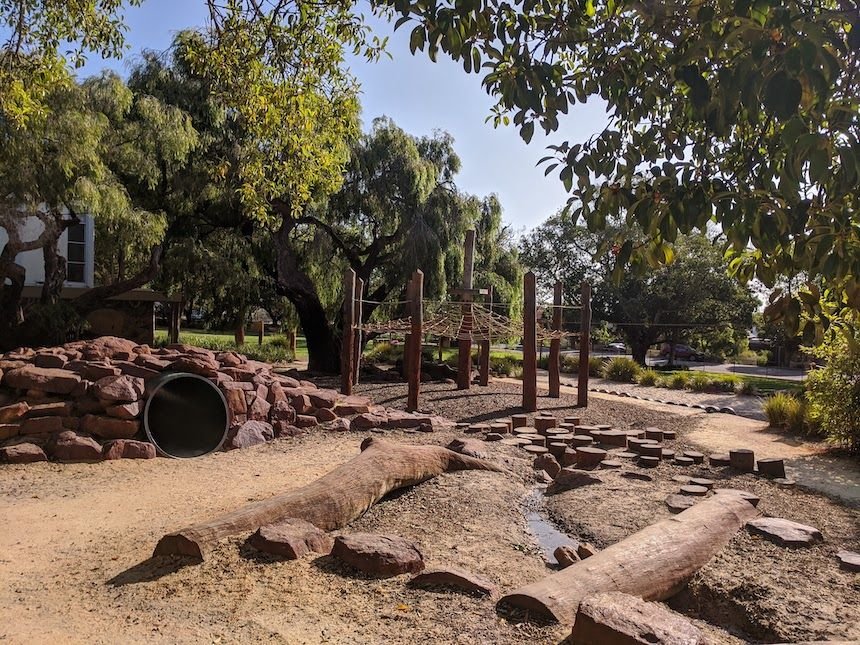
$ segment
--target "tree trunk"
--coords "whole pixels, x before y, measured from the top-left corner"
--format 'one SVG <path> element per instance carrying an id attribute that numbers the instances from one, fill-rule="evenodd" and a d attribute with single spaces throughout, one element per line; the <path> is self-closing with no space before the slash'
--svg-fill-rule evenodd
<path id="1" fill-rule="evenodd" d="M 153 280 L 157 275 L 159 270 L 162 251 L 162 245 L 157 245 L 151 249 L 149 264 L 137 274 L 125 280 L 108 285 L 99 286 L 88 290 L 77 298 L 71 301 L 72 305 L 79 314 L 84 316 L 100 306 L 108 299 L 142 287 Z"/>
<path id="2" fill-rule="evenodd" d="M 234 327 L 234 341 L 237 347 L 245 344 L 245 334 L 246 316 L 247 312 L 245 308 L 242 308 L 237 315 Z"/>
<path id="3" fill-rule="evenodd" d="M 340 338 L 335 333 L 322 304 L 315 286 L 307 274 L 298 267 L 298 259 L 291 245 L 289 237 L 295 225 L 292 218 L 284 216 L 282 224 L 275 237 L 277 257 L 277 293 L 288 298 L 295 308 L 306 339 L 309 357 L 309 371 L 340 374 Z"/>
<path id="4" fill-rule="evenodd" d="M 371 506 L 393 490 L 421 483 L 446 472 L 471 469 L 501 472 L 501 468 L 490 462 L 466 456 L 438 446 L 409 446 L 368 437 L 361 444 L 361 453 L 336 469 L 305 486 L 246 506 L 207 522 L 200 523 L 162 537 L 155 548 L 154 555 L 182 555 L 203 559 L 216 542 L 225 537 L 248 531 L 289 518 L 303 519 L 324 530 L 332 530 L 343 526 L 365 513 Z"/>
<path id="5" fill-rule="evenodd" d="M 695 573 L 729 542 L 736 532 L 759 513 L 750 503 L 737 494 L 717 494 L 668 519 L 655 523 L 583 561 L 504 596 L 499 602 L 569 625 L 573 623 L 580 601 L 592 594 L 611 591 L 619 591 L 649 600 L 664 600 L 678 592 Z"/>
<path id="6" fill-rule="evenodd" d="M 66 276 L 66 259 L 59 254 L 58 244 L 60 235 L 59 229 L 57 234 L 46 240 L 42 248 L 45 280 L 43 284 L 40 301 L 44 304 L 53 304 L 58 302 Z"/>
<path id="7" fill-rule="evenodd" d="M 649 343 L 637 340 L 629 340 L 633 359 L 641 366 L 646 366 L 646 359 Z"/>

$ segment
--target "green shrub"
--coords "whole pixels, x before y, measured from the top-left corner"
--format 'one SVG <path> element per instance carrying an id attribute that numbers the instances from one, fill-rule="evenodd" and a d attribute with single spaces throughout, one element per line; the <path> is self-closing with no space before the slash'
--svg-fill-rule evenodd
<path id="1" fill-rule="evenodd" d="M 579 365 L 579 356 L 576 354 L 569 354 L 561 357 L 560 368 L 561 372 L 574 374 L 578 373 Z"/>
<path id="2" fill-rule="evenodd" d="M 394 345 L 389 342 L 381 342 L 376 344 L 364 353 L 363 360 L 368 363 L 394 363 L 402 358 L 403 352 L 403 345 Z"/>
<path id="3" fill-rule="evenodd" d="M 719 392 L 730 393 L 734 393 L 741 381 L 741 379 L 735 375 L 731 374 L 712 378 L 710 384 L 711 388 Z"/>
<path id="4" fill-rule="evenodd" d="M 787 427 L 789 419 L 796 420 L 801 413 L 801 403 L 798 398 L 789 394 L 782 392 L 778 392 L 765 400 L 763 408 L 771 427 Z"/>
<path id="5" fill-rule="evenodd" d="M 274 347 L 289 349 L 289 340 L 286 336 L 280 335 L 276 335 L 269 338 L 268 344 Z"/>
<path id="6" fill-rule="evenodd" d="M 687 385 L 694 391 L 699 392 L 703 392 L 711 388 L 713 378 L 703 372 L 696 372 L 688 381 Z"/>
<path id="7" fill-rule="evenodd" d="M 735 388 L 736 394 L 747 395 L 758 395 L 758 389 L 754 383 L 747 381 L 739 380 Z"/>
<path id="8" fill-rule="evenodd" d="M 844 336 L 838 335 L 828 339 L 819 347 L 813 351 L 815 356 L 825 360 L 825 367 L 810 371 L 806 381 L 806 396 L 808 404 L 809 432 L 820 433 L 833 442 L 843 446 L 856 453 L 860 453 L 860 353 L 857 349 L 857 337 L 851 345 Z"/>
<path id="9" fill-rule="evenodd" d="M 607 362 L 603 369 L 603 376 L 609 380 L 613 381 L 630 383 L 635 381 L 641 369 L 638 363 L 631 359 L 626 357 L 614 357 Z"/>
<path id="10" fill-rule="evenodd" d="M 655 370 L 651 369 L 646 369 L 641 371 L 638 377 L 638 384 L 644 386 L 655 386 L 659 379 L 659 374 Z"/>
<path id="11" fill-rule="evenodd" d="M 598 378 L 604 373 L 605 360 L 601 357 L 593 356 L 589 356 L 589 376 L 596 378 Z"/>
<path id="12" fill-rule="evenodd" d="M 493 355 L 491 352 L 490 359 L 490 369 L 493 374 L 500 376 L 504 376 L 514 378 L 519 378 L 522 374 L 522 360 L 515 356 L 507 355 Z"/>
<path id="13" fill-rule="evenodd" d="M 181 340 L 184 343 L 218 352 L 227 351 L 232 351 L 240 353 L 253 360 L 271 363 L 282 363 L 292 361 L 294 357 L 287 344 L 272 343 L 273 339 L 260 345 L 254 340 L 238 346 L 232 339 L 203 334 L 197 335 L 183 334 Z M 157 340 L 156 345 L 168 345 L 166 338 Z"/>
<path id="14" fill-rule="evenodd" d="M 683 372 L 678 372 L 665 377 L 665 386 L 671 389 L 680 390 L 685 389 L 689 381 L 689 377 L 687 373 Z"/>

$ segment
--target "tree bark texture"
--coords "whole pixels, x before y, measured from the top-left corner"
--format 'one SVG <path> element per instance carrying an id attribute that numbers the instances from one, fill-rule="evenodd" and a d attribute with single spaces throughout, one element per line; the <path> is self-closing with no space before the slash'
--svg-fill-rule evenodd
<path id="1" fill-rule="evenodd" d="M 651 525 L 587 559 L 504 596 L 499 602 L 569 625 L 573 624 L 579 604 L 587 596 L 601 592 L 618 591 L 650 600 L 664 600 L 678 592 L 692 576 L 729 542 L 736 532 L 759 513 L 750 503 L 738 495 L 720 493 L 674 516 Z"/>
<path id="2" fill-rule="evenodd" d="M 155 548 L 154 555 L 180 555 L 203 559 L 209 550 L 220 539 L 289 518 L 303 519 L 324 530 L 336 529 L 359 517 L 389 492 L 405 487 L 415 485 L 447 472 L 472 469 L 501 472 L 501 468 L 490 462 L 466 456 L 438 446 L 419 446 L 403 445 L 368 437 L 361 445 L 362 452 L 351 460 L 306 486 L 248 505 L 207 522 L 200 523 L 162 537 Z"/>

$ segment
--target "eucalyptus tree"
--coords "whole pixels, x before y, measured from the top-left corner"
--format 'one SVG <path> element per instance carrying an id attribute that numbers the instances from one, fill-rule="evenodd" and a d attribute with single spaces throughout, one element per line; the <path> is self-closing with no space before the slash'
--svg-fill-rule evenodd
<path id="1" fill-rule="evenodd" d="M 639 244 L 619 238 L 618 264 L 667 264 L 671 259 L 666 247 L 680 236 L 716 223 L 722 228 L 732 275 L 773 286 L 780 274 L 805 273 L 811 282 L 799 301 L 796 294 L 777 293 L 768 311 L 796 329 L 801 323 L 801 304 L 811 316 L 804 325 L 827 326 L 833 315 L 860 310 L 860 231 L 856 188 L 860 174 L 858 112 L 860 89 L 860 14 L 855 3 L 832 0 L 713 0 L 659 3 L 636 0 L 554 0 L 505 3 L 440 0 L 377 0 L 376 6 L 411 29 L 411 51 L 426 50 L 433 61 L 442 53 L 462 62 L 465 71 L 481 74 L 487 91 L 496 98 L 495 124 L 513 123 L 528 142 L 538 126 L 548 133 L 560 132 L 560 123 L 573 105 L 594 102 L 607 104 L 608 126 L 585 141 L 566 141 L 559 135 L 545 160 L 547 174 L 555 172 L 571 195 L 569 207 L 574 216 L 596 231 L 618 216 L 640 225 L 646 235 Z"/>

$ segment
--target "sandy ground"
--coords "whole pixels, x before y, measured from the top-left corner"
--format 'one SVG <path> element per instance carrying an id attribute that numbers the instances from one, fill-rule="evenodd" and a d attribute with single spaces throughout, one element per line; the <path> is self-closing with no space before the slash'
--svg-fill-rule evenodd
<path id="1" fill-rule="evenodd" d="M 245 535 L 223 541 L 210 559 L 199 565 L 181 567 L 171 558 L 149 558 L 157 539 L 165 533 L 311 481 L 357 453 L 363 433 L 312 433 L 304 437 L 188 461 L 158 460 L 66 465 L 44 463 L 0 468 L 0 631 L 0 641 L 13 643 L 54 642 L 114 643 L 122 642 L 447 643 L 555 643 L 563 639 L 567 630 L 498 615 L 493 601 L 452 593 L 408 589 L 406 576 L 372 581 L 347 571 L 328 556 L 289 562 L 260 556 L 244 545 Z M 800 491 L 780 491 L 766 481 L 742 482 L 745 487 L 762 487 L 762 508 L 815 524 L 826 534 L 825 544 L 802 552 L 783 550 L 743 533 L 699 575 L 677 606 L 693 617 L 702 616 L 721 626 L 765 639 L 834 636 L 860 638 L 860 581 L 835 567 L 833 553 L 841 548 L 860 549 L 857 511 Z M 514 448 L 488 443 L 493 458 L 507 465 L 508 473 L 462 472 L 443 476 L 385 500 L 344 530 L 392 532 L 417 541 L 429 565 L 454 564 L 488 576 L 505 592 L 550 573 L 524 520 L 522 501 L 535 487 L 530 460 Z M 572 536 L 604 546 L 660 516 L 666 483 L 662 475 L 652 486 L 631 482 L 583 500 L 568 492 L 546 502 L 548 511 Z M 425 387 L 424 407 L 459 419 L 475 421 L 508 415 L 517 409 L 518 387 L 499 384 L 465 394 L 442 385 Z M 623 428 L 662 425 L 685 435 L 696 430 L 700 416 L 594 397 L 583 416 L 590 423 L 608 422 Z M 402 404 L 405 388 L 398 384 L 360 386 L 386 406 Z M 416 434 L 397 432 L 388 437 L 405 442 L 448 443 L 454 433 Z M 573 415 L 573 398 L 541 399 L 542 408 Z M 708 628 L 710 642 L 738 642 L 724 631 Z M 741 625 L 740 611 L 751 618 Z"/>

